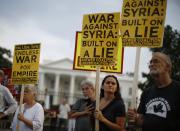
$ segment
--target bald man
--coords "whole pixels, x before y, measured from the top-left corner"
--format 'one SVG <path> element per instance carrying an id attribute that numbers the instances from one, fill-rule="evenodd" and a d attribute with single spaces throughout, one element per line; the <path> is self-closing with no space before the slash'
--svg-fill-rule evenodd
<path id="1" fill-rule="evenodd" d="M 142 126 L 142 131 L 166 131 L 164 130 L 173 131 L 180 130 L 180 82 L 171 79 L 171 72 L 172 64 L 170 59 L 166 54 L 159 52 L 157 52 L 153 53 L 153 54 L 149 64 L 150 74 L 154 80 L 154 84 L 150 87 L 148 88 L 142 93 L 140 103 L 137 111 L 134 109 L 129 109 L 128 112 L 128 118 L 133 121 L 135 121 L 136 126 L 137 125 Z"/>

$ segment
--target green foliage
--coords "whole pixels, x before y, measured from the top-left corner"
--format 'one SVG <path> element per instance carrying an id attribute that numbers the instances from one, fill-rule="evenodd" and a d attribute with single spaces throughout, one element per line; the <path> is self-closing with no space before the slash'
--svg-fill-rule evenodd
<path id="1" fill-rule="evenodd" d="M 11 51 L 5 48 L 1 47 L 0 48 L 0 69 L 3 68 L 11 68 L 12 67 L 12 63 L 9 59 L 13 56 L 11 56 Z"/>
<path id="2" fill-rule="evenodd" d="M 173 67 L 172 68 L 172 75 L 171 73 L 172 79 L 179 81 L 180 81 L 180 32 L 176 30 L 173 30 L 171 26 L 167 25 L 165 28 L 164 33 L 163 43 L 163 47 L 159 48 L 151 48 L 150 51 L 155 52 L 160 51 L 158 52 L 163 52 L 168 55 L 170 56 L 172 63 Z M 139 88 L 143 90 L 144 89 L 150 85 L 151 85 L 152 81 L 153 81 L 149 74 L 143 73 L 142 72 L 142 76 L 148 80 L 143 83 L 138 84 Z"/>

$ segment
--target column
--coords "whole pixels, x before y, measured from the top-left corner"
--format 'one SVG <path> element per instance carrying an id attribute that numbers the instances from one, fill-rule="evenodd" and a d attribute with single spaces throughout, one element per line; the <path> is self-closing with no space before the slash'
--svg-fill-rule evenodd
<path id="1" fill-rule="evenodd" d="M 60 95 L 59 91 L 60 79 L 60 74 L 56 74 L 55 78 L 55 82 L 54 93 L 53 101 L 53 105 L 58 105 L 59 103 L 59 93 Z"/>
<path id="2" fill-rule="evenodd" d="M 44 82 L 45 77 L 45 73 L 40 73 L 39 82 L 38 96 L 38 100 L 40 100 L 40 101 L 45 99 L 45 82 L 44 84 L 45 80 Z"/>
<path id="3" fill-rule="evenodd" d="M 70 94 L 69 100 L 69 104 L 73 104 L 74 91 L 75 85 L 75 76 L 73 74 L 71 77 L 70 86 L 70 90 L 69 94 Z"/>

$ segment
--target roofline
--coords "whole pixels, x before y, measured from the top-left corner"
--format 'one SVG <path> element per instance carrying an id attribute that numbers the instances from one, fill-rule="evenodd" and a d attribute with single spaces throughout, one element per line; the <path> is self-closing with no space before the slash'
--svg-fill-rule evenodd
<path id="1" fill-rule="evenodd" d="M 42 66 L 47 66 L 58 63 L 62 61 L 67 60 L 72 63 L 74 63 L 72 62 L 74 61 L 69 58 L 65 58 L 58 60 L 54 61 L 44 64 L 42 62 L 41 66 L 44 65 Z"/>

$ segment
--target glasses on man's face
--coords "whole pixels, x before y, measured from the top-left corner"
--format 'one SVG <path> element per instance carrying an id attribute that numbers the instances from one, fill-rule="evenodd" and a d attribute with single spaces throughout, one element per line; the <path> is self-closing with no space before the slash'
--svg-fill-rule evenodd
<path id="1" fill-rule="evenodd" d="M 162 62 L 158 59 L 154 59 L 150 60 L 151 61 L 147 64 L 149 65 L 154 64 L 158 64 Z"/>

